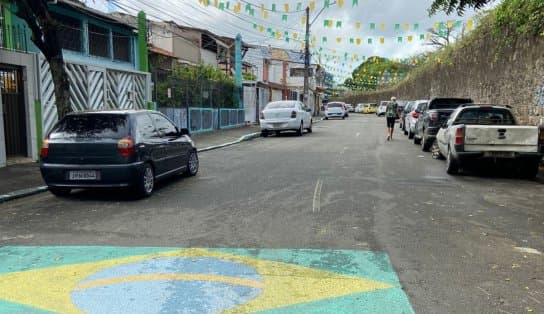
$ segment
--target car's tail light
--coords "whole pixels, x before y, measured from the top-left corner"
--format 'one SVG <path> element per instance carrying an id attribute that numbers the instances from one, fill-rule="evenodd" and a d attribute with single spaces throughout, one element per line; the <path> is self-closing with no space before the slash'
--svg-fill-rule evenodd
<path id="1" fill-rule="evenodd" d="M 419 117 L 419 113 L 418 113 L 414 111 L 412 113 L 412 117 L 416 119 Z"/>
<path id="2" fill-rule="evenodd" d="M 464 144 L 465 132 L 465 128 L 464 126 L 456 129 L 455 134 L 455 145 L 462 145 Z"/>
<path id="3" fill-rule="evenodd" d="M 296 118 L 297 116 L 297 112 L 296 111 L 292 111 L 291 114 L 291 118 Z"/>
<path id="4" fill-rule="evenodd" d="M 541 152 L 544 152 L 544 127 L 540 127 L 539 130 L 539 144 Z"/>
<path id="5" fill-rule="evenodd" d="M 135 152 L 135 148 L 133 139 L 129 136 L 123 138 L 118 141 L 118 149 L 120 153 L 123 157 L 129 157 Z"/>
<path id="6" fill-rule="evenodd" d="M 264 120 L 265 119 L 264 112 L 260 112 L 260 119 Z"/>
<path id="7" fill-rule="evenodd" d="M 435 121 L 439 119 L 439 114 L 435 112 L 431 112 L 429 115 L 429 119 Z"/>
<path id="8" fill-rule="evenodd" d="M 329 107 L 327 106 L 325 106 L 325 111 L 328 111 L 329 109 Z"/>
<path id="9" fill-rule="evenodd" d="M 42 142 L 41 152 L 40 154 L 42 158 L 43 158 L 47 157 L 49 148 L 49 142 L 48 138 L 45 138 Z"/>

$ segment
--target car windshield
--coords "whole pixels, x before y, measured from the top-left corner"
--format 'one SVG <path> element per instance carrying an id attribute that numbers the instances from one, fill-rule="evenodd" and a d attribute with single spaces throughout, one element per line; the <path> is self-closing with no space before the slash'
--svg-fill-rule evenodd
<path id="1" fill-rule="evenodd" d="M 266 109 L 284 109 L 295 108 L 295 102 L 271 102 L 273 103 L 269 103 L 266 107 Z"/>
<path id="2" fill-rule="evenodd" d="M 454 123 L 457 124 L 464 124 L 487 125 L 516 125 L 515 120 L 509 110 L 496 108 L 471 108 L 462 110 L 457 117 Z"/>
<path id="3" fill-rule="evenodd" d="M 118 139 L 128 135 L 128 128 L 129 128 L 127 116 L 118 114 L 76 114 L 74 115 L 69 115 L 59 122 L 55 128 L 51 132 L 49 137 L 52 139 L 61 138 L 83 137 L 100 138 L 109 138 Z"/>
<path id="4" fill-rule="evenodd" d="M 328 106 L 330 108 L 342 108 L 345 106 L 341 103 L 329 103 Z"/>

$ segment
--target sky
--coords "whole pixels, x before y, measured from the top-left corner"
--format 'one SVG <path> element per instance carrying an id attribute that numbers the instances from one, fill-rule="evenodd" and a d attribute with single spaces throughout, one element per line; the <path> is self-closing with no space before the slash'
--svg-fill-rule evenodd
<path id="1" fill-rule="evenodd" d="M 313 57 L 311 62 L 325 65 L 335 76 L 335 80 L 339 82 L 350 76 L 352 69 L 371 56 L 379 56 L 391 59 L 404 59 L 430 49 L 425 40 L 419 40 L 422 34 L 426 35 L 427 30 L 435 27 L 435 23 L 451 21 L 461 21 L 465 26 L 469 20 L 474 20 L 476 12 L 467 9 L 462 17 L 455 14 L 448 16 L 441 12 L 429 17 L 427 10 L 434 0 L 216 0 L 209 0 L 208 7 L 197 0 L 85 0 L 87 5 L 105 12 L 118 11 L 134 14 L 138 10 L 144 10 L 150 19 L 174 21 L 181 25 L 206 29 L 218 35 L 233 37 L 238 33 L 242 34 L 243 41 L 250 44 L 301 50 L 305 27 L 300 21 L 304 14 L 303 9 L 311 3 L 315 3 L 314 11 L 310 11 L 311 33 Z M 332 27 L 325 27 L 324 20 L 332 21 Z M 213 5 L 223 3 L 224 11 Z M 249 4 L 254 12 L 253 17 L 247 9 Z M 240 3 L 240 11 L 236 13 L 235 6 Z M 267 29 L 271 30 L 277 34 L 272 37 Z M 289 11 L 285 11 L 285 4 L 289 4 Z M 342 23 L 341 27 L 337 27 L 338 20 Z M 327 1 L 330 7 L 324 8 Z M 276 11 L 271 10 L 275 3 Z M 412 40 L 408 41 L 408 36 L 412 36 Z M 299 4 L 302 11 L 297 11 Z M 279 33 L 281 38 L 275 38 Z M 397 41 L 402 37 L 402 43 Z M 373 30 L 370 23 L 374 24 Z"/>

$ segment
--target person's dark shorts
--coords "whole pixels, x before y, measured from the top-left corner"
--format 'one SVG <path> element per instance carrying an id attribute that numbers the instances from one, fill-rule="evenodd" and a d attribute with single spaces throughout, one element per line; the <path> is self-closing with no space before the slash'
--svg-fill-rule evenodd
<path id="1" fill-rule="evenodd" d="M 394 128 L 395 120 L 396 120 L 395 117 L 387 117 L 386 119 L 387 123 L 387 127 L 390 128 Z"/>

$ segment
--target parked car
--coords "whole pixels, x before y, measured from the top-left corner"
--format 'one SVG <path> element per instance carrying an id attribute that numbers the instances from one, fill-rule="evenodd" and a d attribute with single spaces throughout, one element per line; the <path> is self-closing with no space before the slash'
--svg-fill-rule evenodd
<path id="1" fill-rule="evenodd" d="M 405 108 L 404 117 L 404 133 L 408 136 L 409 140 L 414 138 L 415 131 L 415 127 L 418 120 L 420 114 L 423 110 L 427 104 L 428 100 L 418 100 L 413 102 L 408 108 Z"/>
<path id="2" fill-rule="evenodd" d="M 376 114 L 378 116 L 384 116 L 386 111 L 387 105 L 390 102 L 388 101 L 381 101 L 380 104 L 377 109 Z"/>
<path id="3" fill-rule="evenodd" d="M 447 156 L 447 173 L 456 174 L 463 166 L 478 160 L 487 160 L 491 162 L 503 161 L 514 165 L 518 167 L 522 176 L 529 178 L 535 177 L 539 169 L 539 164 L 544 153 L 544 129 L 540 129 L 536 126 L 522 126 L 518 124 L 509 108 L 501 106 L 476 104 L 471 104 L 456 109 L 442 126 L 439 131 L 436 138 L 437 150 L 432 152 L 440 156 Z"/>
<path id="4" fill-rule="evenodd" d="M 346 116 L 345 105 L 343 102 L 329 102 L 326 107 L 325 110 L 325 119 L 334 118 L 340 118 L 345 119 Z"/>
<path id="5" fill-rule="evenodd" d="M 165 116 L 158 111 L 138 110 L 116 110 L 114 111 L 88 112 L 71 113 L 67 115 L 53 127 L 44 140 L 41 151 L 40 166 L 41 174 L 51 193 L 60 196 L 69 194 L 73 188 L 107 188 L 130 187 L 140 196 L 148 196 L 152 194 L 156 180 L 181 173 L 191 176 L 196 175 L 199 167 L 197 151 L 187 129 L 179 129 Z"/>
<path id="6" fill-rule="evenodd" d="M 417 121 L 415 131 L 414 140 L 414 144 L 421 144 L 423 151 L 428 151 L 435 139 L 438 131 L 443 122 L 447 120 L 453 111 L 462 104 L 473 103 L 472 99 L 464 98 L 432 98 L 424 108 Z"/>
<path id="7" fill-rule="evenodd" d="M 300 101 L 276 101 L 268 103 L 265 108 L 260 114 L 260 118 L 261 136 L 266 137 L 272 132 L 278 134 L 283 131 L 296 131 L 299 136 L 303 135 L 305 128 L 310 134 L 312 131 L 312 124 L 311 109 L 307 107 Z"/>
<path id="8" fill-rule="evenodd" d="M 400 115 L 400 122 L 399 126 L 402 130 L 405 135 L 407 135 L 406 126 L 406 115 L 410 113 L 411 112 L 411 108 L 414 106 L 415 102 L 416 101 L 409 101 L 405 106 L 405 107 L 401 114 Z"/>
<path id="9" fill-rule="evenodd" d="M 349 112 L 354 112 L 354 107 L 350 104 L 346 104 L 347 110 Z"/>
<path id="10" fill-rule="evenodd" d="M 357 104 L 354 110 L 355 113 L 363 113 L 364 108 L 365 104 L 360 103 L 358 104 Z"/>
<path id="11" fill-rule="evenodd" d="M 397 103 L 397 109 L 399 124 L 399 128 L 403 129 L 404 120 L 402 119 L 402 115 L 406 106 L 409 102 L 410 101 L 402 100 L 398 100 Z"/>
<path id="12" fill-rule="evenodd" d="M 368 113 L 368 114 L 372 113 L 376 113 L 377 111 L 377 104 L 373 103 L 368 103 L 370 104 L 365 104 L 365 106 L 363 112 L 364 113 Z"/>

